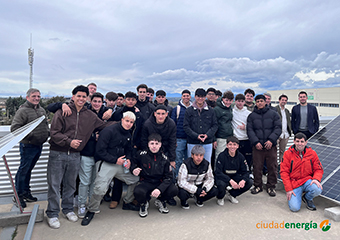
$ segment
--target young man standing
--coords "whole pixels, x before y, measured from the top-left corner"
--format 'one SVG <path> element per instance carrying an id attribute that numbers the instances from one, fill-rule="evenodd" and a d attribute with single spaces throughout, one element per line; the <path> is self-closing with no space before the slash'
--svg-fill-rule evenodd
<path id="1" fill-rule="evenodd" d="M 313 211 L 317 210 L 312 199 L 321 194 L 322 190 L 321 181 L 323 174 L 323 169 L 320 161 L 315 151 L 307 146 L 307 137 L 302 133 L 297 133 L 294 137 L 294 144 L 285 152 L 281 162 L 280 174 L 285 188 L 289 207 L 291 211 L 296 212 L 300 210 L 301 206 L 301 199 L 306 205 L 307 209 Z"/>
<path id="2" fill-rule="evenodd" d="M 32 196 L 30 186 L 31 173 L 41 154 L 42 148 L 43 143 L 47 140 L 49 133 L 48 123 L 45 110 L 41 107 L 39 103 L 41 98 L 39 89 L 32 88 L 27 91 L 26 98 L 27 101 L 22 105 L 19 108 L 15 114 L 14 118 L 11 125 L 11 132 L 16 130 L 30 122 L 42 116 L 45 116 L 45 119 L 30 133 L 20 142 L 20 154 L 21 158 L 19 167 L 15 177 L 15 186 L 19 199 L 22 208 L 26 207 L 25 201 L 29 202 L 33 202 L 37 201 L 37 198 Z M 16 204 L 16 200 L 14 197 L 13 200 Z"/>
<path id="3" fill-rule="evenodd" d="M 181 201 L 181 205 L 183 209 L 189 209 L 190 207 L 187 201 L 190 197 L 195 198 L 196 202 L 196 206 L 203 207 L 203 202 L 204 202 L 216 196 L 217 194 L 217 190 L 214 186 L 214 178 L 211 167 L 210 163 L 204 158 L 205 150 L 201 145 L 195 145 L 191 150 L 191 157 L 190 157 L 184 161 L 180 168 L 178 178 L 178 183 L 179 191 L 178 196 Z"/>
<path id="4" fill-rule="evenodd" d="M 246 132 L 247 119 L 249 115 L 251 112 L 244 106 L 245 104 L 245 96 L 242 94 L 238 94 L 235 98 L 235 105 L 233 109 L 233 116 L 232 123 L 234 136 L 239 140 L 239 148 L 238 150 L 246 159 L 249 170 L 249 173 L 251 173 L 252 167 L 252 148 Z"/>
<path id="5" fill-rule="evenodd" d="M 319 118 L 318 113 L 316 107 L 312 105 L 307 103 L 307 94 L 305 91 L 301 91 L 298 95 L 299 100 L 300 104 L 294 106 L 292 110 L 291 124 L 292 126 L 293 133 L 296 134 L 300 132 L 304 133 L 307 137 L 307 139 L 308 139 L 319 130 Z"/>
<path id="6" fill-rule="evenodd" d="M 165 206 L 167 201 L 177 195 L 178 190 L 172 181 L 172 175 L 169 162 L 166 156 L 160 151 L 162 139 L 160 135 L 155 133 L 148 136 L 148 149 L 145 151 L 139 151 L 138 153 L 131 163 L 131 172 L 136 176 L 140 176 L 140 183 L 134 190 L 135 199 L 141 204 L 139 213 L 140 217 L 146 217 L 148 214 L 149 201 L 152 197 L 156 197 L 155 204 L 158 208 L 160 213 L 168 213 L 169 209 Z"/>
<path id="7" fill-rule="evenodd" d="M 280 104 L 275 107 L 279 115 L 282 122 L 282 132 L 278 140 L 279 150 L 279 160 L 281 161 L 287 145 L 289 138 L 291 135 L 291 121 L 289 109 L 285 108 L 286 103 L 287 105 L 288 97 L 285 95 L 281 95 L 279 98 L 279 103 Z"/>
<path id="8" fill-rule="evenodd" d="M 238 151 L 239 143 L 238 139 L 234 136 L 230 136 L 227 140 L 226 150 L 219 154 L 216 165 L 215 178 L 215 182 L 217 186 L 218 190 L 217 200 L 217 204 L 221 206 L 224 205 L 224 198 L 227 192 L 227 199 L 232 203 L 238 203 L 236 197 L 249 190 L 253 183 L 249 178 L 248 169 L 247 163 L 245 157 Z M 226 190 L 227 186 L 231 187 L 231 190 Z"/>
<path id="9" fill-rule="evenodd" d="M 227 138 L 233 135 L 232 123 L 232 119 L 233 117 L 231 105 L 233 101 L 234 97 L 234 94 L 230 91 L 226 91 L 221 98 L 217 100 L 217 105 L 214 109 L 214 111 L 218 125 L 218 129 L 215 135 L 216 136 L 216 140 L 213 145 L 216 150 L 215 155 L 215 164 L 219 154 L 225 150 L 227 143 Z M 214 169 L 216 169 L 216 164 L 215 167 Z"/>
<path id="10" fill-rule="evenodd" d="M 178 104 L 173 110 L 171 116 L 171 118 L 175 123 L 177 127 L 176 138 L 177 138 L 176 157 L 176 164 L 175 173 L 176 177 L 177 177 L 179 169 L 184 160 L 187 159 L 187 136 L 183 128 L 183 125 L 185 113 L 186 109 L 192 105 L 191 100 L 190 102 L 191 96 L 191 94 L 189 90 L 183 90 L 181 99 Z"/>
<path id="11" fill-rule="evenodd" d="M 113 109 L 113 112 L 117 111 L 116 110 L 116 104 L 118 97 L 118 95 L 114 92 L 110 91 L 112 92 L 108 92 L 105 96 L 106 107 Z"/>
<path id="12" fill-rule="evenodd" d="M 139 109 L 144 120 L 145 121 L 147 120 L 154 111 L 155 107 L 152 103 L 150 103 L 148 98 L 147 95 L 147 90 L 148 88 L 146 84 L 140 84 L 137 88 L 138 97 L 137 100 L 136 107 Z"/>
<path id="13" fill-rule="evenodd" d="M 186 110 L 184 119 L 183 128 L 186 134 L 187 134 L 188 156 L 191 155 L 191 151 L 194 146 L 198 144 L 203 146 L 205 150 L 205 154 L 204 158 L 210 163 L 211 159 L 214 136 L 217 130 L 218 126 L 215 114 L 213 109 L 209 107 L 205 101 L 206 93 L 204 89 L 198 88 L 195 92 L 195 100 L 193 104 Z"/>
<path id="14" fill-rule="evenodd" d="M 166 92 L 162 90 L 158 90 L 156 93 L 156 98 L 154 102 L 155 107 L 159 106 L 157 105 L 162 105 L 166 106 L 168 113 L 172 114 L 171 113 L 173 108 L 171 105 L 170 106 L 167 98 L 166 100 Z"/>
<path id="15" fill-rule="evenodd" d="M 256 194 L 263 191 L 262 184 L 262 173 L 264 162 L 266 160 L 268 171 L 267 184 L 267 191 L 270 197 L 275 197 L 276 193 L 275 189 L 277 181 L 277 149 L 276 147 L 278 139 L 281 133 L 282 125 L 279 116 L 276 112 L 269 109 L 265 102 L 265 95 L 257 95 L 255 99 L 256 103 L 256 106 L 253 112 L 248 116 L 246 129 L 250 141 L 253 147 L 254 182 L 254 187 L 251 191 L 252 194 Z"/>
<path id="16" fill-rule="evenodd" d="M 125 101 L 124 97 L 125 98 L 124 94 L 122 93 L 118 93 L 117 96 L 118 94 L 117 103 L 116 101 L 117 110 L 122 107 L 124 106 Z"/>
<path id="17" fill-rule="evenodd" d="M 254 110 L 255 105 L 254 100 L 255 92 L 251 89 L 246 89 L 244 93 L 245 99 L 245 104 L 248 110 L 251 112 Z"/>
<path id="18" fill-rule="evenodd" d="M 50 151 L 47 169 L 48 195 L 48 204 L 46 212 L 48 219 L 48 223 L 51 228 L 60 228 L 60 223 L 58 219 L 60 208 L 60 186 L 63 182 L 62 197 L 62 201 L 61 205 L 63 213 L 70 222 L 75 222 L 79 219 L 73 211 L 73 197 L 76 187 L 76 180 L 80 166 L 80 154 L 95 129 L 101 130 L 106 126 L 105 122 L 98 118 L 96 114 L 84 106 L 89 93 L 88 87 L 80 85 L 73 89 L 72 94 L 72 101 L 69 105 L 72 112 L 68 117 L 62 117 L 62 110 L 58 110 L 53 117 L 50 131 L 51 135 L 50 142 Z"/>
<path id="19" fill-rule="evenodd" d="M 154 90 L 152 88 L 148 88 L 147 91 L 147 97 L 149 98 L 149 102 L 152 103 L 153 101 L 154 94 Z"/>
<path id="20" fill-rule="evenodd" d="M 217 101 L 216 94 L 216 89 L 211 87 L 212 88 L 208 88 L 206 92 L 207 96 L 206 102 L 209 107 L 214 108 L 216 107 L 216 99 Z"/>

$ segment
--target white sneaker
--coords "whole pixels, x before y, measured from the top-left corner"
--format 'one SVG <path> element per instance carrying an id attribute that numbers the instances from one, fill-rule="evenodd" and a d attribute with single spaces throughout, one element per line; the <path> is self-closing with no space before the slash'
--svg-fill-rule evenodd
<path id="1" fill-rule="evenodd" d="M 47 216 L 48 224 L 51 228 L 56 229 L 60 228 L 60 223 L 58 218 L 57 217 L 49 218 Z"/>
<path id="2" fill-rule="evenodd" d="M 77 215 L 73 212 L 70 212 L 65 215 L 65 216 L 69 221 L 73 222 L 77 222 L 78 220 L 78 219 Z"/>
<path id="3" fill-rule="evenodd" d="M 158 199 L 156 199 L 154 203 L 156 207 L 158 207 L 160 213 L 165 213 L 166 215 L 169 211 L 169 210 L 166 205 L 165 201 L 163 201 L 163 202 Z"/>
<path id="4" fill-rule="evenodd" d="M 78 207 L 78 217 L 82 219 L 83 218 L 84 218 L 86 213 L 86 209 L 85 205 L 81 205 L 83 206 Z"/>
<path id="5" fill-rule="evenodd" d="M 221 206 L 225 205 L 224 204 L 224 198 L 222 199 L 217 199 L 217 204 Z"/>
<path id="6" fill-rule="evenodd" d="M 230 195 L 227 195 L 228 200 L 229 200 L 231 203 L 236 204 L 240 202 L 235 198 L 229 194 Z"/>

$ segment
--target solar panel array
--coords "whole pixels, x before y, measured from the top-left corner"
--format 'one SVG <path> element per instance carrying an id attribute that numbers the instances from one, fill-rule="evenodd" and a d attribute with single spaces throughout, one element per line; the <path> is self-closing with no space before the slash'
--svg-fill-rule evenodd
<path id="1" fill-rule="evenodd" d="M 322 195 L 340 202 L 340 115 L 339 115 L 318 132 L 314 135 L 308 140 L 308 144 L 318 155 L 324 169 L 324 174 L 321 182 L 323 187 Z"/>

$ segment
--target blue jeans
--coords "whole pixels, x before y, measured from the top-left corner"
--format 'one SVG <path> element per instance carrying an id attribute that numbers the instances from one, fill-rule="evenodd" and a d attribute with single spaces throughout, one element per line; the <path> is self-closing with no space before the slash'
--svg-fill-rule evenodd
<path id="1" fill-rule="evenodd" d="M 90 199 L 93 193 L 94 183 L 96 176 L 96 169 L 94 157 L 85 156 L 81 156 L 81 160 L 79 174 L 79 180 L 80 178 L 78 193 L 78 206 L 85 206 L 88 198 Z"/>
<path id="2" fill-rule="evenodd" d="M 26 144 L 20 143 L 20 153 L 21 157 L 20 161 L 20 165 L 16 174 L 15 179 L 15 184 L 16 190 L 19 196 L 24 196 L 30 193 L 30 187 L 29 185 L 31 177 L 31 172 L 33 169 L 41 154 L 42 149 L 42 145 L 39 146 L 31 144 Z"/>
<path id="3" fill-rule="evenodd" d="M 315 184 L 310 185 L 310 184 L 312 180 L 311 179 L 307 181 L 304 184 L 297 188 L 293 189 L 294 192 L 296 196 L 295 197 L 292 193 L 291 198 L 288 202 L 289 207 L 291 211 L 295 212 L 300 210 L 301 206 L 302 196 L 305 191 L 305 196 L 307 200 L 313 200 L 313 198 L 321 194 L 322 190 L 321 188 L 320 188 Z"/>
<path id="4" fill-rule="evenodd" d="M 62 200 L 61 205 L 63 214 L 66 214 L 74 211 L 73 206 L 74 193 L 76 189 L 76 181 L 78 174 L 80 166 L 80 152 L 72 152 L 70 153 L 50 150 L 50 151 L 47 169 L 48 196 L 48 204 L 46 214 L 49 218 L 58 217 L 60 210 L 60 187 L 61 183 L 63 184 L 62 193 Z"/>
<path id="5" fill-rule="evenodd" d="M 179 169 L 184 160 L 187 159 L 187 141 L 186 139 L 182 139 L 178 138 L 177 140 L 176 155 L 176 163 L 175 176 L 177 179 Z"/>
<path id="6" fill-rule="evenodd" d="M 192 148 L 196 145 L 200 145 L 204 147 L 205 151 L 204 158 L 205 159 L 210 163 L 211 163 L 212 147 L 212 143 L 206 144 L 189 144 L 188 142 L 187 147 L 187 152 L 188 156 L 191 156 L 191 152 Z"/>

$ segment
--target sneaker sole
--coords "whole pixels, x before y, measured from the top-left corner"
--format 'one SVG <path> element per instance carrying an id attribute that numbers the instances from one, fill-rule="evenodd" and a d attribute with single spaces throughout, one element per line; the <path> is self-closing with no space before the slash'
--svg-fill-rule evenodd
<path id="1" fill-rule="evenodd" d="M 190 206 L 186 207 L 185 206 L 181 206 L 182 208 L 186 210 L 190 209 Z"/>

